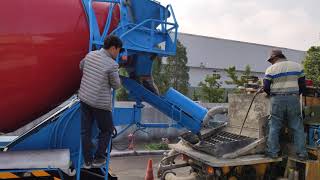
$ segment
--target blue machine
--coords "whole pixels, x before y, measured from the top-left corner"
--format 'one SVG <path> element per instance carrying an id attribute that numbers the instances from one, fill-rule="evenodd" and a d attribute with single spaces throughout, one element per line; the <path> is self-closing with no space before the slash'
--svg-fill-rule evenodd
<path id="1" fill-rule="evenodd" d="M 129 90 L 129 94 L 136 99 L 136 105 L 131 110 L 127 109 L 128 114 L 133 114 L 133 116 L 127 116 L 127 121 L 125 122 L 130 122 L 130 120 L 138 126 L 141 127 L 162 128 L 175 127 L 177 128 L 184 127 L 196 134 L 200 131 L 200 126 L 203 119 L 207 112 L 207 110 L 188 99 L 180 93 L 175 90 L 170 88 L 164 97 L 156 95 L 150 91 L 145 88 L 134 80 L 126 77 L 122 77 L 122 81 L 125 88 Z M 172 119 L 176 121 L 176 124 L 168 125 L 170 124 L 158 124 L 154 123 L 150 124 L 140 124 L 140 116 L 135 116 L 136 113 L 141 114 L 141 108 L 143 108 L 141 103 L 142 101 L 146 102 L 160 111 L 165 114 Z M 115 108 L 115 117 L 118 117 L 118 114 L 122 113 L 120 108 Z M 115 118 L 115 125 L 122 125 L 120 119 Z M 189 106 L 193 108 L 193 110 L 188 112 L 185 108 Z"/>
<path id="2" fill-rule="evenodd" d="M 157 56 L 161 57 L 174 55 L 176 51 L 178 25 L 171 4 L 165 7 L 156 1 L 146 0 L 133 1 L 125 0 L 100 0 L 98 1 L 114 3 L 109 10 L 109 15 L 103 33 L 100 34 L 97 21 L 91 5 L 92 0 L 82 0 L 88 17 L 90 32 L 90 40 L 89 51 L 101 48 L 101 47 L 109 29 L 112 13 L 114 6 L 119 5 L 120 9 L 120 22 L 117 28 L 110 34 L 114 34 L 121 38 L 124 44 L 122 48 L 126 49 L 122 55 L 133 57 L 133 65 L 128 69 L 132 69 L 132 73 L 136 77 L 147 76 L 151 76 L 153 62 L 152 57 Z M 114 108 L 113 116 L 115 125 L 131 125 L 135 124 L 140 127 L 164 128 L 173 127 L 185 127 L 195 133 L 199 132 L 201 122 L 205 115 L 207 110 L 198 105 L 183 95 L 172 89 L 169 90 L 164 97 L 157 96 L 145 88 L 135 81 L 125 77 L 122 77 L 123 86 L 129 91 L 129 95 L 135 99 L 136 103 L 133 108 Z M 177 122 L 176 124 L 141 124 L 141 110 L 143 101 L 148 103 Z M 119 58 L 118 63 L 120 64 L 125 63 Z M 169 21 L 171 16 L 172 22 Z"/>
<path id="3" fill-rule="evenodd" d="M 110 26 L 112 11 L 115 6 L 120 6 L 121 19 L 119 25 L 112 33 L 120 37 L 124 43 L 123 47 L 125 50 L 122 55 L 133 57 L 134 64 L 131 68 L 132 72 L 135 76 L 151 76 L 152 65 L 153 61 L 151 57 L 158 56 L 162 57 L 174 55 L 176 51 L 176 47 L 178 26 L 172 7 L 169 5 L 165 7 L 155 1 L 149 0 L 138 0 L 134 1 L 126 0 L 94 0 L 96 1 L 113 3 L 110 7 L 106 24 L 102 33 L 99 32 L 98 24 L 92 6 L 93 0 L 82 0 L 83 5 L 87 15 L 90 32 L 89 51 L 101 48 Z M 124 108 L 114 107 L 113 111 L 114 123 L 115 126 L 124 125 L 136 125 L 142 128 L 166 128 L 170 127 L 181 128 L 183 127 L 195 133 L 199 133 L 202 120 L 208 111 L 172 88 L 163 96 L 159 96 L 150 91 L 135 80 L 125 77 L 121 77 L 123 85 L 129 92 L 130 96 L 134 98 L 137 103 L 131 108 Z M 77 179 L 80 179 L 80 169 L 82 165 L 82 159 L 80 129 L 80 106 L 79 101 L 75 96 L 71 102 L 56 113 L 43 121 L 39 124 L 6 145 L 4 147 L 5 151 L 67 149 L 70 151 L 72 166 L 76 171 L 77 175 Z M 169 117 L 174 120 L 175 124 L 165 124 L 161 123 L 151 124 L 141 124 L 141 110 L 143 107 L 142 101 L 148 103 Z M 106 166 L 100 168 L 104 173 L 108 174 L 109 152 Z M 53 169 L 49 165 L 48 167 L 40 169 Z M 93 139 L 98 134 L 95 130 Z M 120 57 L 118 63 L 123 63 Z M 110 152 L 110 143 L 107 151 Z M 121 134 L 126 128 L 117 134 Z M 171 16 L 172 21 L 168 22 Z M 104 179 L 108 179 L 107 175 Z"/>
<path id="4" fill-rule="evenodd" d="M 312 147 L 319 147 L 320 145 L 320 126 L 309 126 L 308 129 L 308 145 Z"/>
<path id="5" fill-rule="evenodd" d="M 308 130 L 308 146 L 315 148 L 319 147 L 320 145 L 320 106 L 318 105 L 309 105 L 304 107 L 304 111 L 305 119 L 304 123 L 306 126 Z"/>

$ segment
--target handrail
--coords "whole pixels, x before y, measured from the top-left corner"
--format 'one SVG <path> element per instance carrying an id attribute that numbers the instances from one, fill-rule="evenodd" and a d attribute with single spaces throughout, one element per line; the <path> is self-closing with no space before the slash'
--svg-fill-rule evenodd
<path id="1" fill-rule="evenodd" d="M 160 19 L 147 19 L 137 24 L 132 23 L 129 21 L 123 21 L 126 23 L 120 23 L 117 28 L 113 30 L 110 34 L 117 34 L 122 39 L 126 37 L 139 29 L 139 30 L 150 31 L 148 36 L 152 37 L 151 38 L 151 45 L 140 45 L 140 43 L 135 43 L 129 39 L 126 40 L 138 48 L 128 47 L 134 49 L 141 48 L 151 52 L 161 54 L 172 55 L 172 51 L 166 48 L 159 51 L 153 47 L 154 36 L 158 33 L 174 33 L 174 37 L 170 40 L 168 39 L 164 39 L 164 44 L 171 46 L 171 43 L 176 45 L 178 26 L 177 21 L 171 5 L 167 5 L 165 8 L 161 8 L 161 14 Z M 93 50 L 94 47 L 102 47 L 104 39 L 107 35 L 111 25 L 112 20 L 113 10 L 119 2 L 121 10 L 126 11 L 126 8 L 122 8 L 123 3 L 126 3 L 122 0 L 82 0 L 85 10 L 87 14 L 89 27 L 89 51 Z M 93 2 L 108 2 L 113 4 L 109 8 L 108 16 L 102 33 L 100 33 L 99 28 L 97 22 L 96 16 L 93 10 Z M 173 21 L 168 22 L 168 16 L 172 15 Z M 161 29 L 156 28 L 154 24 L 159 24 Z M 151 27 L 145 26 L 149 23 L 153 26 Z"/>
<path id="2" fill-rule="evenodd" d="M 152 19 L 148 19 L 146 20 L 145 20 L 142 22 L 136 25 L 136 26 L 122 34 L 120 37 L 121 38 L 122 38 L 131 32 L 135 30 L 148 22 L 158 22 L 162 24 L 167 24 L 175 26 L 176 24 L 168 22 L 160 21 L 162 20 Z M 153 30 L 154 29 L 148 28 L 149 29 Z M 175 28 L 177 28 L 176 26 Z"/>
<path id="3" fill-rule="evenodd" d="M 174 22 L 177 26 L 178 27 L 179 26 L 176 19 L 173 9 L 170 3 L 169 6 L 168 4 L 166 8 L 168 8 L 166 9 L 170 8 L 170 11 L 168 10 L 170 12 L 171 11 L 174 21 Z"/>

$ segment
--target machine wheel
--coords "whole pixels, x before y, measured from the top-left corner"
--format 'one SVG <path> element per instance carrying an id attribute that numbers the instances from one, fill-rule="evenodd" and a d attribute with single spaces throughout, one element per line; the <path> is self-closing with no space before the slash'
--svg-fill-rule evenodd
<path id="1" fill-rule="evenodd" d="M 176 174 L 176 173 L 172 171 L 165 171 L 161 177 L 160 179 L 163 180 L 165 180 L 166 175 L 170 173 L 174 174 L 175 176 Z"/>

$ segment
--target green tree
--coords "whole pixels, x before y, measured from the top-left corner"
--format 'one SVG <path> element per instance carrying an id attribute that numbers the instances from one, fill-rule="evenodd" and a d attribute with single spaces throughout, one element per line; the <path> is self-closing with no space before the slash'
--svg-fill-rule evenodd
<path id="1" fill-rule="evenodd" d="M 304 70 L 306 75 L 306 78 L 312 80 L 314 84 L 314 86 L 319 87 L 320 85 L 320 46 L 312 46 L 307 52 L 307 54 L 303 62 L 304 66 Z"/>
<path id="2" fill-rule="evenodd" d="M 121 85 L 121 87 L 117 90 L 116 91 L 116 100 L 119 101 L 127 101 L 129 100 L 128 95 L 128 93 L 126 89 Z M 120 68 L 119 73 L 120 75 L 124 76 L 128 76 L 128 74 L 126 70 L 122 68 Z"/>
<path id="3" fill-rule="evenodd" d="M 156 57 L 153 63 L 152 70 L 152 75 L 155 83 L 159 90 L 160 94 L 162 94 L 167 91 L 167 90 L 170 86 L 169 79 L 168 75 L 164 72 L 164 64 L 162 62 L 162 58 L 158 57 Z"/>
<path id="4" fill-rule="evenodd" d="M 193 90 L 192 99 L 194 101 L 198 101 L 200 97 L 200 96 L 197 91 L 196 89 Z"/>
<path id="5" fill-rule="evenodd" d="M 186 49 L 181 42 L 177 41 L 177 49 L 176 54 L 175 56 L 171 56 L 167 58 L 167 63 L 164 67 L 164 72 L 162 73 L 165 73 L 168 79 L 168 87 L 172 87 L 178 91 L 187 96 L 189 84 L 189 76 L 188 71 L 189 73 L 189 68 L 187 65 L 188 60 L 187 55 Z"/>
<path id="6" fill-rule="evenodd" d="M 228 76 L 231 80 L 228 80 L 224 82 L 227 84 L 233 84 L 237 86 L 245 86 L 243 85 L 247 82 L 247 78 L 251 75 L 251 69 L 249 65 L 246 65 L 245 70 L 239 78 L 239 75 L 237 75 L 237 71 L 235 67 L 236 66 L 232 66 L 224 70 L 227 72 Z"/>
<path id="7" fill-rule="evenodd" d="M 213 102 L 216 103 L 223 102 L 224 100 L 224 95 L 223 97 L 224 91 L 224 90 L 220 88 L 221 86 L 221 82 L 220 84 L 219 79 L 222 77 L 218 74 L 213 73 L 212 75 L 207 75 L 204 81 L 205 82 L 200 82 L 199 84 L 201 91 L 201 95 L 203 99 L 203 100 L 207 101 L 211 103 Z"/>
<path id="8" fill-rule="evenodd" d="M 243 73 L 243 76 L 248 77 L 251 75 L 251 69 L 250 65 L 246 65 L 245 70 Z"/>

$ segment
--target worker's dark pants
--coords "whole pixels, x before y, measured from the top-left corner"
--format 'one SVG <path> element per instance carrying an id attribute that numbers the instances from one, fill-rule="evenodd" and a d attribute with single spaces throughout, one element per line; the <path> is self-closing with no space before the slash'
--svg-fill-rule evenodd
<path id="1" fill-rule="evenodd" d="M 107 149 L 109 141 L 110 140 L 113 129 L 112 115 L 111 111 L 110 111 L 94 108 L 88 105 L 83 102 L 81 102 L 81 125 L 82 147 L 85 161 L 88 162 L 92 161 L 93 157 L 92 158 L 92 153 L 93 147 L 91 139 L 92 135 L 92 127 L 95 119 L 98 129 L 99 129 L 98 142 L 98 148 L 95 154 L 95 158 L 99 159 L 100 158 L 105 158 L 106 149 Z"/>
<path id="2" fill-rule="evenodd" d="M 280 150 L 279 139 L 279 135 L 280 131 L 284 124 L 288 121 L 288 126 L 293 131 L 294 137 L 294 142 L 296 153 L 305 155 L 307 154 L 305 146 L 306 138 L 304 132 L 303 120 L 301 116 L 299 96 L 297 95 L 280 95 L 276 96 L 271 96 L 271 118 L 269 122 L 269 129 L 267 145 L 267 153 L 273 155 L 278 154 Z"/>

